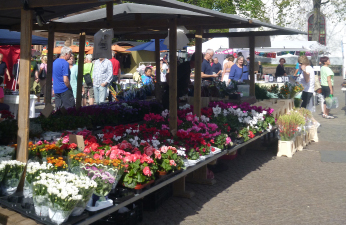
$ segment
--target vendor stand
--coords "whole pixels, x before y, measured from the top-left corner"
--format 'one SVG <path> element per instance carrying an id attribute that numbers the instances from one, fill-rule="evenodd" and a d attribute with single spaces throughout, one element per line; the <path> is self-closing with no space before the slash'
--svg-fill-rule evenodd
<path id="1" fill-rule="evenodd" d="M 196 38 L 196 58 L 195 95 L 194 104 L 195 114 L 199 116 L 201 112 L 200 95 L 201 80 L 200 76 L 202 52 L 201 50 L 202 38 L 217 36 L 235 36 L 240 37 L 249 36 L 250 51 L 254 53 L 254 46 L 255 36 L 261 36 L 305 33 L 296 30 L 284 28 L 254 20 L 249 20 L 233 15 L 225 14 L 179 2 L 163 0 L 155 1 L 155 5 L 168 7 L 165 12 L 163 7 L 140 5 L 141 14 L 135 12 L 131 17 L 128 12 L 123 18 L 125 4 L 114 6 L 112 1 L 107 2 L 106 15 L 106 21 L 102 19 L 94 21 L 80 21 L 68 23 L 52 23 L 41 26 L 32 23 L 33 19 L 31 8 L 41 7 L 54 12 L 46 16 L 47 20 L 65 15 L 67 11 L 71 13 L 103 4 L 96 0 L 85 1 L 77 0 L 72 2 L 63 0 L 46 2 L 39 0 L 33 0 L 28 4 L 19 4 L 15 1 L 0 3 L 0 9 L 10 15 L 18 14 L 21 9 L 21 24 L 5 19 L 0 19 L 0 25 L 15 29 L 21 29 L 21 56 L 20 69 L 21 73 L 20 98 L 18 121 L 18 141 L 17 160 L 24 162 L 28 160 L 29 120 L 29 85 L 31 42 L 31 33 L 33 29 L 49 31 L 48 50 L 48 68 L 47 81 L 51 79 L 53 57 L 53 42 L 54 32 L 76 32 L 80 32 L 80 43 L 81 49 L 79 57 L 79 74 L 82 74 L 83 58 L 86 33 L 95 33 L 100 27 L 107 28 L 114 28 L 116 35 L 120 35 L 125 38 L 134 38 L 138 39 L 153 38 L 158 42 L 160 38 L 166 38 L 168 27 L 171 31 L 169 35 L 170 63 L 171 67 L 170 77 L 173 82 L 170 83 L 170 102 L 169 127 L 174 135 L 177 130 L 177 86 L 175 81 L 177 76 L 176 65 L 176 57 L 177 25 L 183 25 L 190 30 L 197 30 L 196 34 L 187 35 Z M 204 34 L 202 29 L 214 28 L 261 27 L 261 25 L 275 30 L 269 31 L 245 32 L 210 34 Z M 98 213 L 81 224 L 88 224 L 101 218 L 108 213 L 116 211 L 118 207 L 110 207 L 106 211 Z M 79 108 L 82 80 L 80 75 L 78 82 L 77 108 Z M 254 78 L 250 85 L 250 95 L 254 97 Z M 186 172 L 168 183 L 184 177 L 195 169 Z M 151 0 L 135 0 L 135 2 L 153 4 Z M 182 194 L 184 194 L 184 182 L 178 182 Z M 253 79 L 254 67 L 251 63 L 250 75 Z M 206 162 L 203 166 L 208 162 L 217 159 L 217 154 Z M 51 100 L 46 98 L 46 105 L 50 105 Z M 118 6 L 119 14 L 113 14 Z M 169 20 L 162 20 L 162 15 Z M 52 90 L 47 88 L 47 94 Z M 254 61 L 254 54 L 252 54 L 252 61 Z M 151 13 L 147 11 L 150 6 Z M 52 86 L 47 82 L 47 87 Z M 156 14 L 161 20 L 157 20 Z M 69 5 L 61 7 L 62 4 Z"/>

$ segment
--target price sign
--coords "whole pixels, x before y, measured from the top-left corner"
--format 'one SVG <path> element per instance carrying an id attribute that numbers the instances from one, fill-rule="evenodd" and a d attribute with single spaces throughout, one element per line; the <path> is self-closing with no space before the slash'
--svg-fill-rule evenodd
<path id="1" fill-rule="evenodd" d="M 289 77 L 287 76 L 285 76 L 284 79 L 285 82 L 289 82 Z"/>
<path id="2" fill-rule="evenodd" d="M 269 82 L 273 82 L 274 78 L 273 80 L 273 76 L 269 76 Z"/>

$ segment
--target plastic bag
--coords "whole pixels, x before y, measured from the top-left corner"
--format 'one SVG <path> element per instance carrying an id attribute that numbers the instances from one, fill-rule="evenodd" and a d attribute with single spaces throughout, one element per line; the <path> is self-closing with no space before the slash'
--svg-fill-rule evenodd
<path id="1" fill-rule="evenodd" d="M 310 97 L 310 102 L 307 104 L 306 109 L 307 109 L 312 112 L 315 112 L 316 110 L 315 106 L 313 102 L 313 98 L 314 100 L 313 96 L 311 99 Z"/>
<path id="2" fill-rule="evenodd" d="M 326 102 L 326 106 L 329 110 L 330 109 L 338 108 L 338 101 L 337 97 L 335 97 L 331 95 L 329 96 L 331 97 L 327 97 L 325 100 Z"/>

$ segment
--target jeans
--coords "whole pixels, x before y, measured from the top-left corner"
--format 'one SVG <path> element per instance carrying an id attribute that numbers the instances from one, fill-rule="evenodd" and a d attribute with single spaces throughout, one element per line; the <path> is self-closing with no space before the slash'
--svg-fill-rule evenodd
<path id="1" fill-rule="evenodd" d="M 116 84 L 118 79 L 118 75 L 113 75 L 112 82 L 111 80 L 110 87 L 111 85 L 114 89 L 115 91 L 116 89 Z M 110 91 L 109 92 L 108 99 L 110 103 L 112 100 L 112 95 Z"/>
<path id="2" fill-rule="evenodd" d="M 75 100 L 73 95 L 73 91 L 70 89 L 68 89 L 68 90 L 62 93 L 55 93 L 55 108 L 58 109 L 62 107 L 64 107 L 66 109 L 73 107 L 75 107 Z"/>
<path id="3" fill-rule="evenodd" d="M 95 104 L 97 105 L 101 103 L 105 102 L 105 100 L 107 92 L 107 86 L 103 87 L 101 86 L 97 87 L 93 86 L 94 90 Z"/>

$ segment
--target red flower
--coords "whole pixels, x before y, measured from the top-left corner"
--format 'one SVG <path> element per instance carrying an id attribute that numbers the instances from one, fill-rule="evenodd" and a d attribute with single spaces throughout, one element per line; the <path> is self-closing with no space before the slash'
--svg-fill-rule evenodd
<path id="1" fill-rule="evenodd" d="M 251 139 L 255 137 L 254 133 L 251 131 L 249 131 L 249 135 L 248 135 L 250 138 Z"/>
<path id="2" fill-rule="evenodd" d="M 73 143 L 72 143 L 67 147 L 70 149 L 76 149 L 77 148 L 77 144 Z"/>
<path id="3" fill-rule="evenodd" d="M 143 170 L 143 174 L 146 176 L 151 176 L 152 174 L 149 167 L 147 165 Z"/>

